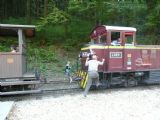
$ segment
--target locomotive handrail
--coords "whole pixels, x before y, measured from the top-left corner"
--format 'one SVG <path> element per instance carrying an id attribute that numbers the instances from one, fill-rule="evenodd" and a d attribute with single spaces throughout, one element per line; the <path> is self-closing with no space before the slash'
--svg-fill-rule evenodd
<path id="1" fill-rule="evenodd" d="M 141 47 L 152 47 L 157 48 L 155 47 L 160 47 L 160 45 L 136 45 L 134 46 Z"/>

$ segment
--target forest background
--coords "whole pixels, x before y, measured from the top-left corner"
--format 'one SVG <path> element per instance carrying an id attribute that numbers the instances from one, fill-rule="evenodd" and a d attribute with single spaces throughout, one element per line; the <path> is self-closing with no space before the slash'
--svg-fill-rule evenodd
<path id="1" fill-rule="evenodd" d="M 80 49 L 84 44 L 89 42 L 89 35 L 91 31 L 95 26 L 104 24 L 107 25 L 130 26 L 137 28 L 137 44 L 160 44 L 160 5 L 160 0 L 0 0 L 0 24 L 29 24 L 36 25 L 36 36 L 33 38 L 26 41 L 27 42 L 28 52 L 27 50 L 29 64 L 28 69 L 32 69 L 38 66 L 42 73 L 46 76 L 54 77 L 59 73 L 64 73 L 65 64 L 68 60 L 71 61 L 72 66 L 72 70 L 75 71 L 76 67 L 76 60 Z M 13 38 L 8 37 L 7 39 L 0 36 L 0 51 L 8 51 L 11 44 L 17 44 L 17 41 Z"/>

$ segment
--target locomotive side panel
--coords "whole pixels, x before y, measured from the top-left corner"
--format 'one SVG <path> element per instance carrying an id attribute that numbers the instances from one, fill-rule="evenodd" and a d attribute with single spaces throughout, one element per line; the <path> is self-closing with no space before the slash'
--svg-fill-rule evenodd
<path id="1" fill-rule="evenodd" d="M 158 49 L 151 49 L 150 52 L 150 60 L 151 64 L 150 68 L 153 69 L 158 69 L 159 68 L 159 64 L 158 66 L 159 62 L 158 57 L 159 59 L 158 53 Z"/>
<path id="2" fill-rule="evenodd" d="M 136 56 L 135 59 L 135 66 L 136 70 L 135 68 L 136 71 L 141 70 L 139 71 L 143 70 L 145 71 L 148 70 L 153 70 L 151 69 L 155 70 L 160 69 L 160 65 L 158 57 L 159 59 L 160 55 L 160 54 L 158 49 L 154 49 L 150 48 L 151 49 L 136 49 L 135 56 Z"/>
<path id="3" fill-rule="evenodd" d="M 157 60 L 156 58 L 157 62 L 156 63 L 158 68 L 160 69 L 160 49 L 158 49 L 157 52 Z"/>
<path id="4" fill-rule="evenodd" d="M 156 70 L 160 69 L 160 64 L 159 60 L 160 56 L 160 50 L 158 49 L 147 48 L 147 50 L 145 47 L 140 49 L 139 47 L 138 50 L 135 46 L 135 48 L 128 49 L 130 48 L 123 48 L 119 46 L 119 48 L 117 45 L 117 48 L 113 48 L 113 45 L 112 47 L 104 48 L 101 49 L 93 48 L 92 49 L 97 55 L 98 56 L 98 60 L 101 61 L 104 57 L 105 61 L 105 62 L 103 66 L 99 66 L 99 72 L 124 72 L 137 71 L 141 71 Z M 87 71 L 87 67 L 85 65 L 85 61 L 88 54 L 91 54 L 90 49 L 88 49 L 84 51 L 82 49 L 82 52 L 87 55 L 86 56 L 81 58 L 82 70 L 83 70 Z"/>
<path id="5" fill-rule="evenodd" d="M 108 72 L 113 72 L 122 71 L 123 67 L 123 49 L 109 49 L 108 60 L 107 65 L 108 63 Z"/>
<path id="6" fill-rule="evenodd" d="M 145 68 L 150 67 L 148 66 L 143 66 L 143 61 L 142 54 L 142 50 L 140 49 L 135 49 L 135 53 L 133 54 L 135 54 L 135 58 L 134 62 L 135 70 L 137 71 L 141 70 L 139 71 L 144 70 L 144 67 L 147 67 Z M 148 69 L 149 69 L 150 68 L 148 68 Z"/>
<path id="7" fill-rule="evenodd" d="M 122 71 L 134 71 L 135 69 L 135 61 L 134 63 L 135 57 L 136 56 L 135 53 L 136 53 L 135 50 L 136 49 L 124 49 L 123 56 L 124 56 L 123 59 L 123 67 Z"/>

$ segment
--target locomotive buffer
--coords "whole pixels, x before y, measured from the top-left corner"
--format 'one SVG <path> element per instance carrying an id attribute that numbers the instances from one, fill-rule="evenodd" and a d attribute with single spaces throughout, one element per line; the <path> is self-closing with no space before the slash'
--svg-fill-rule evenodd
<path id="1" fill-rule="evenodd" d="M 41 92 L 40 91 L 38 88 L 38 84 L 40 83 L 40 80 L 38 74 L 35 74 L 35 72 L 31 73 L 27 72 L 26 48 L 25 39 L 27 37 L 33 37 L 35 33 L 35 26 L 31 25 L 20 25 L 4 24 L 0 24 L 0 37 L 4 38 L 3 37 L 5 36 L 10 37 L 18 37 L 18 50 L 15 52 L 0 52 L 0 96 L 3 95 L 23 94 L 24 94 Z"/>

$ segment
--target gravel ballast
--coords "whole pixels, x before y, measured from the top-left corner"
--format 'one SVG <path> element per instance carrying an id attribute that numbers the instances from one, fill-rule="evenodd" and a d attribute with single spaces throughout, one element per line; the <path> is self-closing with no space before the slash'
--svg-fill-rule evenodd
<path id="1" fill-rule="evenodd" d="M 160 120 L 160 85 L 159 87 L 145 88 L 115 89 L 106 90 L 102 91 L 94 92 L 96 91 L 89 92 L 88 96 L 84 98 L 82 92 L 78 94 L 70 94 L 57 97 L 53 96 L 45 96 L 38 100 L 34 99 L 22 101 L 19 101 L 15 102 L 15 106 L 13 110 L 8 119 L 9 120 Z"/>

